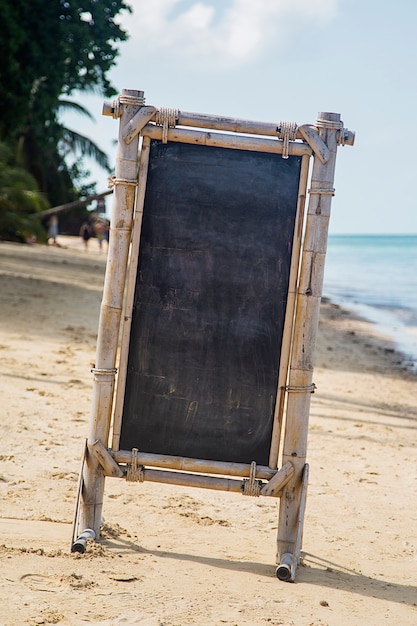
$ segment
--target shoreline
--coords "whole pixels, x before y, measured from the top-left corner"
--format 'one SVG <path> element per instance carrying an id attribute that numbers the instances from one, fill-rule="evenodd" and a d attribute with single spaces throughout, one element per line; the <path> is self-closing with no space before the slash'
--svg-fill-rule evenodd
<path id="1" fill-rule="evenodd" d="M 312 395 L 307 456 L 311 468 L 301 563 L 295 584 L 281 583 L 274 577 L 278 503 L 273 498 L 247 498 L 234 494 L 148 483 L 131 484 L 116 478 L 106 480 L 103 538 L 82 556 L 68 553 L 81 453 L 87 432 L 92 390 L 91 365 L 94 357 L 106 257 L 94 239 L 87 254 L 79 238 L 59 238 L 64 247 L 0 243 L 0 388 L 3 431 L 0 455 L 0 580 L 3 626 L 43 624 L 113 626 L 179 626 L 230 626 L 279 625 L 374 626 L 416 623 L 417 538 L 409 530 L 415 526 L 417 443 L 416 375 L 406 369 L 392 343 L 369 322 L 326 300 L 322 303 L 314 375 L 317 391 Z"/>
<path id="2" fill-rule="evenodd" d="M 417 375 L 417 356 L 407 351 L 406 347 L 396 340 L 396 334 L 395 329 L 391 328 L 385 324 L 379 323 L 369 315 L 367 315 L 362 306 L 346 303 L 328 296 L 323 296 L 321 302 L 321 317 L 332 323 L 335 316 L 330 313 L 331 310 L 336 310 L 344 321 L 340 328 L 349 334 L 352 338 L 358 333 L 360 338 L 363 340 L 365 349 L 372 347 L 383 358 L 387 359 L 391 364 L 394 371 L 398 371 L 412 375 Z M 352 330 L 353 326 L 357 326 L 357 330 Z"/>
<path id="3" fill-rule="evenodd" d="M 403 355 L 409 366 L 417 370 L 417 319 L 416 278 L 413 269 L 416 260 L 417 240 L 416 235 L 329 235 L 326 259 L 326 265 L 323 294 L 361 318 L 367 319 L 374 323 L 378 332 L 388 336 Z"/>

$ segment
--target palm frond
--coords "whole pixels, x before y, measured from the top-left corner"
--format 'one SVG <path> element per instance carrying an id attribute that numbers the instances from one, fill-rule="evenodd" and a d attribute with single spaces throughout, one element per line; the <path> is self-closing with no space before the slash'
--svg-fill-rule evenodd
<path id="1" fill-rule="evenodd" d="M 57 107 L 60 110 L 77 112 L 93 121 L 95 121 L 94 117 L 84 106 L 77 102 L 70 100 L 59 99 Z"/>
<path id="2" fill-rule="evenodd" d="M 110 167 L 108 157 L 105 152 L 100 149 L 92 140 L 68 128 L 62 128 L 62 134 L 61 141 L 69 152 L 78 152 L 85 156 L 86 156 L 95 160 L 99 166 L 108 171 L 110 171 Z"/>

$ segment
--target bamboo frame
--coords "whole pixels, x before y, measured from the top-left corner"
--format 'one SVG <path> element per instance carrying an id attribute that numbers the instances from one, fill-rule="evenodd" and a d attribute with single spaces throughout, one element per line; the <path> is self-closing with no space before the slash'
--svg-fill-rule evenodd
<path id="1" fill-rule="evenodd" d="M 262 135 L 276 137 L 281 123 L 269 123 L 252 121 L 222 116 L 208 115 L 199 113 L 178 111 L 176 114 L 176 124 L 182 126 L 205 128 L 243 134 Z M 316 131 L 311 125 L 305 124 L 297 128 L 296 138 L 306 141 L 323 164 L 326 163 L 329 157 L 329 152 L 328 148 Z M 123 134 L 123 138 L 128 144 L 143 129 L 144 123 L 144 114 L 138 112 L 124 129 Z M 343 138 L 343 143 L 347 145 L 353 145 L 354 141 L 354 134 L 346 129 L 340 129 L 339 132 Z M 155 107 L 142 107 L 147 110 L 146 115 L 150 120 L 155 118 L 156 109 L 152 116 L 150 109 Z M 113 110 L 111 105 L 104 105 L 108 112 Z"/>
<path id="2" fill-rule="evenodd" d="M 162 139 L 162 128 L 147 125 L 142 128 L 143 140 L 139 170 L 139 181 L 130 261 L 120 354 L 120 360 L 113 425 L 112 450 L 119 450 L 120 437 L 127 370 L 127 364 L 134 294 L 136 278 L 142 219 L 149 159 L 150 138 Z M 296 214 L 287 303 L 284 325 L 277 393 L 273 423 L 273 432 L 271 442 L 269 464 L 271 468 L 278 468 L 278 455 L 284 406 L 285 388 L 288 372 L 288 368 L 299 268 L 309 166 L 310 149 L 302 157 Z M 248 149 L 281 154 L 283 149 L 281 143 L 270 140 L 255 141 L 240 137 L 234 138 L 227 135 L 221 135 L 209 144 L 227 148 Z M 168 141 L 178 141 L 208 145 L 205 141 L 209 133 L 181 131 L 176 128 L 176 132 L 168 130 Z M 292 153 L 302 154 L 298 147 L 293 149 Z"/>
<path id="3" fill-rule="evenodd" d="M 300 520 L 303 515 L 302 504 L 302 476 L 306 462 L 308 427 L 313 375 L 315 349 L 324 274 L 324 267 L 333 188 L 337 146 L 336 132 L 340 124 L 340 115 L 333 113 L 320 113 L 317 124 L 321 138 L 329 148 L 330 156 L 325 165 L 318 159 L 314 159 L 302 262 L 298 290 L 292 352 L 288 381 L 288 388 L 300 391 L 288 394 L 282 463 L 291 462 L 295 470 L 294 475 L 286 486 L 285 497 L 281 498 L 277 544 L 277 557 L 278 569 L 286 563 L 288 554 L 292 555 L 292 580 L 295 575 L 295 568 L 300 556 L 301 542 L 296 542 Z"/>
<path id="4" fill-rule="evenodd" d="M 284 403 L 286 395 L 286 387 L 293 329 L 296 299 L 302 240 L 308 175 L 308 157 L 304 155 L 301 170 L 297 210 L 294 234 L 292 255 L 287 298 L 287 302 L 282 341 L 279 372 L 272 435 L 271 440 L 269 464 L 270 467 L 278 467 L 278 459 L 284 409 Z"/>
<path id="5" fill-rule="evenodd" d="M 143 138 L 140 160 L 138 184 L 133 234 L 131 249 L 129 271 L 126 292 L 125 310 L 122 328 L 122 333 L 119 363 L 118 380 L 113 421 L 112 449 L 118 450 L 119 446 L 127 370 L 127 359 L 129 344 L 132 319 L 132 313 L 139 253 L 139 247 L 142 223 L 146 184 L 146 179 L 148 170 L 150 147 L 150 140 L 147 136 Z"/>
<path id="6" fill-rule="evenodd" d="M 163 483 L 180 486 L 202 488 L 220 491 L 224 491 L 236 493 L 243 493 L 244 489 L 244 479 L 238 480 L 225 477 L 221 477 L 197 474 L 189 474 L 164 470 L 151 469 L 147 468 L 143 468 L 141 478 L 139 482 L 147 481 L 152 482 Z M 257 480 L 259 489 L 263 488 L 267 484 Z"/>
<path id="7" fill-rule="evenodd" d="M 103 289 L 103 295 L 100 313 L 95 366 L 93 370 L 93 395 L 88 434 L 88 444 L 100 440 L 105 447 L 108 442 L 114 391 L 117 342 L 122 310 L 126 272 L 131 233 L 137 171 L 138 137 L 128 145 L 121 139 L 121 129 L 142 104 L 143 92 L 124 89 L 122 96 L 127 100 L 121 111 L 118 148 L 115 170 L 115 188 L 113 198 L 113 212 L 105 281 Z M 99 538 L 102 513 L 104 486 L 104 474 L 100 464 L 96 458 L 87 452 L 83 470 L 83 484 L 78 529 L 92 528 Z"/>
<path id="8" fill-rule="evenodd" d="M 249 476 L 251 466 L 243 463 L 230 463 L 219 461 L 206 460 L 184 457 L 140 452 L 138 450 L 137 457 L 137 461 L 140 465 L 147 466 L 151 466 L 164 469 L 172 469 L 184 472 L 191 472 L 213 474 L 218 474 L 243 477 Z M 111 455 L 116 462 L 120 464 L 132 464 L 132 451 L 117 451 L 111 450 Z M 276 475 L 276 470 L 269 468 L 271 467 L 256 465 L 256 478 L 263 479 L 271 479 Z"/>
<path id="9" fill-rule="evenodd" d="M 172 141 L 193 144 L 233 149 L 272 153 L 279 154 L 283 154 L 283 142 L 261 137 L 240 136 L 236 136 L 228 134 L 216 133 L 185 129 L 171 128 L 168 131 L 168 141 Z M 289 148 L 288 156 L 297 156 L 312 155 L 312 150 L 307 144 L 301 143 L 291 142 Z M 147 124 L 142 130 L 142 134 L 151 138 L 161 140 L 163 135 L 162 127 L 151 124 Z"/>
<path id="10" fill-rule="evenodd" d="M 313 390 L 312 372 L 322 286 L 337 144 L 353 145 L 355 134 L 344 129 L 339 114 L 320 113 L 316 125 L 300 125 L 291 141 L 280 141 L 281 125 L 177 111 L 163 122 L 156 107 L 144 106 L 143 92 L 125 90 L 112 105 L 104 103 L 103 113 L 120 119 L 110 243 L 99 325 L 96 363 L 93 369 L 93 395 L 89 429 L 83 460 L 74 519 L 73 546 L 77 530 L 80 547 L 87 531 L 99 537 L 105 477 L 110 476 L 129 480 L 159 482 L 280 498 L 280 506 L 277 545 L 277 578 L 293 581 L 300 555 L 308 478 L 306 458 L 310 395 Z M 268 467 L 147 453 L 119 449 L 135 286 L 151 139 L 298 156 L 302 157 L 290 271 L 269 462 Z M 304 220 L 310 158 L 314 156 L 303 246 Z M 119 370 L 115 388 L 116 356 L 120 347 Z M 142 142 L 138 169 L 139 135 Z M 283 448 L 280 456 L 281 431 L 283 434 Z M 125 306 L 122 324 L 122 309 L 125 296 Z M 111 431 L 112 445 L 107 448 Z"/>
<path id="11" fill-rule="evenodd" d="M 300 500 L 299 505 L 297 521 L 295 546 L 293 552 L 283 553 L 280 558 L 276 571 L 277 578 L 286 582 L 295 580 L 296 569 L 299 563 L 302 543 L 304 518 L 306 503 L 309 472 L 309 465 L 306 463 L 303 469 Z"/>

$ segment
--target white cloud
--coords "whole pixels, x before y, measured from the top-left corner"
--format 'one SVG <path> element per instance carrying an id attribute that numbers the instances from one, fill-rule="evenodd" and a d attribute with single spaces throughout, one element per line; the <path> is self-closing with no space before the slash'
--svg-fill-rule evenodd
<path id="1" fill-rule="evenodd" d="M 178 17 L 176 27 L 181 29 L 185 32 L 194 32 L 195 28 L 197 31 L 206 31 L 210 29 L 211 23 L 215 12 L 214 8 L 202 3 L 197 3 L 192 5 L 189 10 L 183 13 Z"/>
<path id="2" fill-rule="evenodd" d="M 306 28 L 313 28 L 319 24 L 325 24 L 336 16 L 338 0 L 257 0 L 222 0 L 189 1 L 179 0 L 153 0 L 149 2 L 138 2 L 134 4 L 134 15 L 124 15 L 123 25 L 140 47 L 149 54 L 161 51 L 168 52 L 172 60 L 185 60 L 217 64 L 229 67 L 257 59 L 272 45 L 275 49 L 289 46 L 294 35 Z"/>

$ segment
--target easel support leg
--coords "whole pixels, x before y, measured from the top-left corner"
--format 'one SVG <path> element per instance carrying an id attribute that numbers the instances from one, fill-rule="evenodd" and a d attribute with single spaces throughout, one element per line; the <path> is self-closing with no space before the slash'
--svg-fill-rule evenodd
<path id="1" fill-rule="evenodd" d="M 308 483 L 309 466 L 305 463 L 303 473 L 297 523 L 296 530 L 296 536 L 293 553 L 289 552 L 284 552 L 280 557 L 279 564 L 276 570 L 276 575 L 279 580 L 286 582 L 293 582 L 295 578 L 296 569 L 300 561 L 302 542 L 304 520 Z"/>

